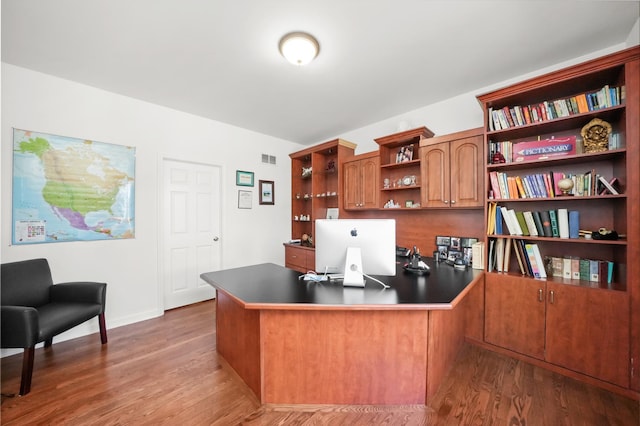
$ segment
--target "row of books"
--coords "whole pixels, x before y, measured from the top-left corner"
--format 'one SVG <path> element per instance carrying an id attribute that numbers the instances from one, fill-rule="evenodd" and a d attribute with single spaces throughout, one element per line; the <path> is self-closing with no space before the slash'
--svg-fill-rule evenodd
<path id="1" fill-rule="evenodd" d="M 610 194 L 619 195 L 618 180 L 614 177 L 609 180 L 592 170 L 587 172 L 576 174 L 557 172 L 539 173 L 521 176 L 508 176 L 505 172 L 491 171 L 489 175 L 491 191 L 490 198 L 497 199 L 543 198 L 551 198 L 568 195 L 577 196 L 590 196 Z M 566 195 L 558 188 L 558 182 L 565 178 L 570 178 L 573 182 L 573 187 Z"/>
<path id="2" fill-rule="evenodd" d="M 611 87 L 606 85 L 599 90 L 591 92 L 586 92 L 578 95 L 552 101 L 544 101 L 539 103 L 521 106 L 507 106 L 500 108 L 489 108 L 488 126 L 490 131 L 501 130 L 533 123 L 551 120 L 572 115 L 590 112 L 623 104 L 626 96 L 624 86 Z"/>
<path id="3" fill-rule="evenodd" d="M 580 215 L 579 211 L 571 210 L 564 208 L 536 211 L 516 211 L 493 202 L 489 204 L 488 215 L 488 235 L 509 235 L 522 236 L 570 238 L 575 239 L 580 237 Z"/>
<path id="4" fill-rule="evenodd" d="M 523 239 L 518 239 L 498 238 L 489 240 L 489 253 L 488 272 L 509 272 L 511 257 L 511 249 L 512 245 L 517 260 L 518 266 L 522 275 L 530 276 L 536 278 L 548 278 L 544 265 L 543 259 L 537 244 L 526 243 Z"/>
<path id="5" fill-rule="evenodd" d="M 611 261 L 598 260 L 575 257 L 559 257 L 545 256 L 544 259 L 547 275 L 569 279 L 573 279 L 585 281 L 596 282 L 602 284 L 611 284 L 613 281 L 615 264 Z"/>
<path id="6" fill-rule="evenodd" d="M 601 284 L 609 284 L 613 283 L 615 262 L 574 257 L 566 257 L 542 256 L 538 245 L 521 239 L 498 238 L 489 240 L 489 255 L 488 272 L 509 272 L 510 268 L 512 247 L 516 258 L 519 271 L 522 275 L 537 278 L 546 278 L 550 276 L 593 282 Z"/>

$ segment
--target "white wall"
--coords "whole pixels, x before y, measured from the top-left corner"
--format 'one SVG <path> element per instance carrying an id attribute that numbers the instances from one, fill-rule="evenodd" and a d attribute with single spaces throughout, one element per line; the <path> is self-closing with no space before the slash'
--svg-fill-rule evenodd
<path id="1" fill-rule="evenodd" d="M 483 126 L 483 116 L 481 108 L 476 96 L 540 75 L 567 67 L 639 44 L 638 27 L 640 22 L 639 18 L 630 34 L 625 44 L 620 44 L 560 63 L 550 67 L 539 69 L 523 75 L 485 87 L 433 104 L 386 119 L 336 136 L 358 144 L 356 154 L 377 150 L 378 146 L 373 139 L 405 130 L 425 126 L 438 135 L 444 135 L 455 132 Z"/>
<path id="2" fill-rule="evenodd" d="M 284 250 L 281 243 L 290 238 L 290 153 L 306 147 L 300 145 L 61 79 L 2 63 L 2 92 L 1 161 L 0 258 L 2 263 L 44 256 L 49 260 L 55 282 L 78 280 L 95 280 L 108 282 L 106 317 L 107 327 L 111 328 L 161 315 L 163 311 L 162 296 L 162 277 L 159 273 L 161 230 L 159 203 L 161 163 L 163 157 L 181 160 L 221 165 L 223 173 L 222 237 L 223 268 L 265 262 L 284 264 Z M 136 147 L 136 220 L 135 239 L 114 241 L 74 242 L 11 246 L 11 215 L 12 127 Z M 235 175 L 236 169 L 254 172 L 256 185 L 253 189 L 253 209 L 237 210 L 237 189 Z M 258 179 L 275 180 L 275 206 L 258 205 Z M 97 322 L 91 321 L 59 337 L 57 341 L 97 331 Z M 277 156 L 277 166 L 261 164 L 261 153 Z"/>

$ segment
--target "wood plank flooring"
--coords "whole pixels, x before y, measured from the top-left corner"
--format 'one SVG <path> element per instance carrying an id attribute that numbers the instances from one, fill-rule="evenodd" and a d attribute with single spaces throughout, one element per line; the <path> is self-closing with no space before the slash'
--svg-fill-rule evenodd
<path id="1" fill-rule="evenodd" d="M 18 392 L 22 355 L 6 357 L 1 360 L 1 388 L 3 392 L 0 421 L 2 425 L 319 425 L 630 425 L 640 425 L 639 402 L 587 385 L 534 366 L 467 344 L 459 355 L 455 368 L 448 374 L 430 406 L 306 406 L 260 405 L 251 392 L 215 350 L 215 303 L 211 301 L 169 311 L 163 317 L 109 330 L 109 343 L 103 347 L 97 334 L 55 344 L 50 349 L 36 348 L 32 393 L 22 397 L 9 397 L 5 395 Z"/>

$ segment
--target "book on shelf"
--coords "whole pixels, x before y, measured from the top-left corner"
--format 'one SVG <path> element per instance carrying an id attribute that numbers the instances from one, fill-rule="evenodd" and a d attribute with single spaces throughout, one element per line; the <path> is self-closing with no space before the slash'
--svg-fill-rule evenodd
<path id="1" fill-rule="evenodd" d="M 545 236 L 543 226 L 542 219 L 539 211 L 533 211 L 532 213 L 534 221 L 538 236 Z"/>
<path id="2" fill-rule="evenodd" d="M 580 215 L 579 211 L 572 210 L 568 212 L 569 234 L 569 238 L 574 239 L 579 238 L 580 220 Z"/>
<path id="3" fill-rule="evenodd" d="M 523 264 L 524 260 L 523 260 L 520 252 L 520 248 L 517 240 L 516 240 L 512 243 L 516 258 L 520 271 L 522 275 L 528 275 L 527 271 L 525 270 L 526 266 Z"/>
<path id="4" fill-rule="evenodd" d="M 530 235 L 533 236 L 537 236 L 539 235 L 537 229 L 533 216 L 533 213 L 530 211 L 525 211 L 523 212 L 522 212 L 527 227 Z"/>
<path id="5" fill-rule="evenodd" d="M 604 187 L 609 192 L 614 195 L 619 195 L 619 192 L 614 188 L 613 183 L 617 182 L 617 178 L 612 178 L 612 179 L 611 183 L 604 178 L 603 176 L 599 176 L 599 181 Z"/>
<path id="6" fill-rule="evenodd" d="M 571 278 L 577 280 L 581 279 L 580 278 L 580 258 L 578 257 L 572 256 L 571 259 Z"/>
<path id="7" fill-rule="evenodd" d="M 568 213 L 568 209 L 564 208 L 558 208 L 557 210 L 558 232 L 558 236 L 563 239 L 569 239 L 569 228 Z"/>
<path id="8" fill-rule="evenodd" d="M 523 212 L 519 211 L 516 212 L 514 211 L 519 228 L 521 232 L 516 235 L 530 236 L 528 235 L 530 235 L 527 224 L 526 223 Z"/>
<path id="9" fill-rule="evenodd" d="M 489 249 L 487 263 L 487 271 L 491 273 L 494 269 L 495 261 L 495 255 L 494 251 L 495 241 L 494 239 L 490 239 L 489 242 Z"/>
<path id="10" fill-rule="evenodd" d="M 589 281 L 590 279 L 590 260 L 588 259 L 582 259 L 582 257 L 579 261 L 579 276 L 580 280 L 585 281 Z"/>
<path id="11" fill-rule="evenodd" d="M 548 212 L 550 220 L 551 225 L 552 237 L 559 237 L 559 230 L 558 226 L 557 215 L 555 210 L 549 210 Z"/>
<path id="12" fill-rule="evenodd" d="M 566 256 L 562 259 L 563 264 L 562 273 L 562 277 L 566 279 L 571 279 L 572 277 L 572 260 L 570 257 Z"/>
<path id="13" fill-rule="evenodd" d="M 504 259 L 505 239 L 503 238 L 497 238 L 495 244 L 495 249 L 494 247 L 496 259 L 496 268 L 497 272 L 503 272 Z"/>
<path id="14" fill-rule="evenodd" d="M 525 246 L 526 251 L 532 271 L 532 276 L 536 278 L 545 278 L 547 277 L 543 261 L 538 248 L 537 244 L 531 244 L 527 243 Z"/>
<path id="15" fill-rule="evenodd" d="M 506 239 L 504 251 L 503 262 L 503 272 L 507 273 L 508 271 L 509 273 L 510 263 L 511 257 L 510 256 L 512 243 L 512 239 Z"/>
<path id="16" fill-rule="evenodd" d="M 553 256 L 552 258 L 551 256 L 551 267 L 552 271 L 551 276 L 558 277 L 562 277 L 563 275 L 563 268 L 564 264 L 562 258 Z"/>
<path id="17" fill-rule="evenodd" d="M 594 282 L 599 282 L 599 261 L 597 260 L 590 260 L 590 266 L 589 281 Z"/>

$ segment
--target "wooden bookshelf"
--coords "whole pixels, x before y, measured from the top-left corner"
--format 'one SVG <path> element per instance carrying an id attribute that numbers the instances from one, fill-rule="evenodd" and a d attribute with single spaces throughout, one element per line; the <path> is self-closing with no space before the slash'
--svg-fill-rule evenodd
<path id="1" fill-rule="evenodd" d="M 640 261 L 640 133 L 638 129 L 640 110 L 640 48 L 635 47 L 515 84 L 477 97 L 484 111 L 485 177 L 485 230 L 489 231 L 491 202 L 518 211 L 556 210 L 561 208 L 580 212 L 580 229 L 594 231 L 604 227 L 626 236 L 617 240 L 569 239 L 540 236 L 497 235 L 485 232 L 486 256 L 491 242 L 499 238 L 522 239 L 537 245 L 543 256 L 556 257 L 568 256 L 615 262 L 615 280 L 609 284 L 553 277 L 538 279 L 521 275 L 516 256 L 512 254 L 506 273 L 486 270 L 485 279 L 485 343 L 542 361 L 570 376 L 585 374 L 600 380 L 605 387 L 615 386 L 622 391 L 640 392 Z M 491 198 L 491 172 L 499 172 L 508 177 L 554 172 L 583 173 L 593 170 L 608 179 L 616 177 L 620 184 L 620 195 L 547 196 L 534 198 Z M 571 136 L 576 136 L 576 145 L 582 145 L 581 128 L 595 118 L 606 121 L 617 135 L 620 146 L 601 152 L 586 152 L 582 148 L 574 154 L 531 161 L 492 164 L 490 148 L 505 141 L 513 143 Z M 492 111 L 537 105 L 547 101 L 562 100 L 599 91 L 604 87 L 624 88 L 624 99 L 592 110 L 574 111 L 562 116 L 521 123 L 503 128 L 493 122 Z"/>

